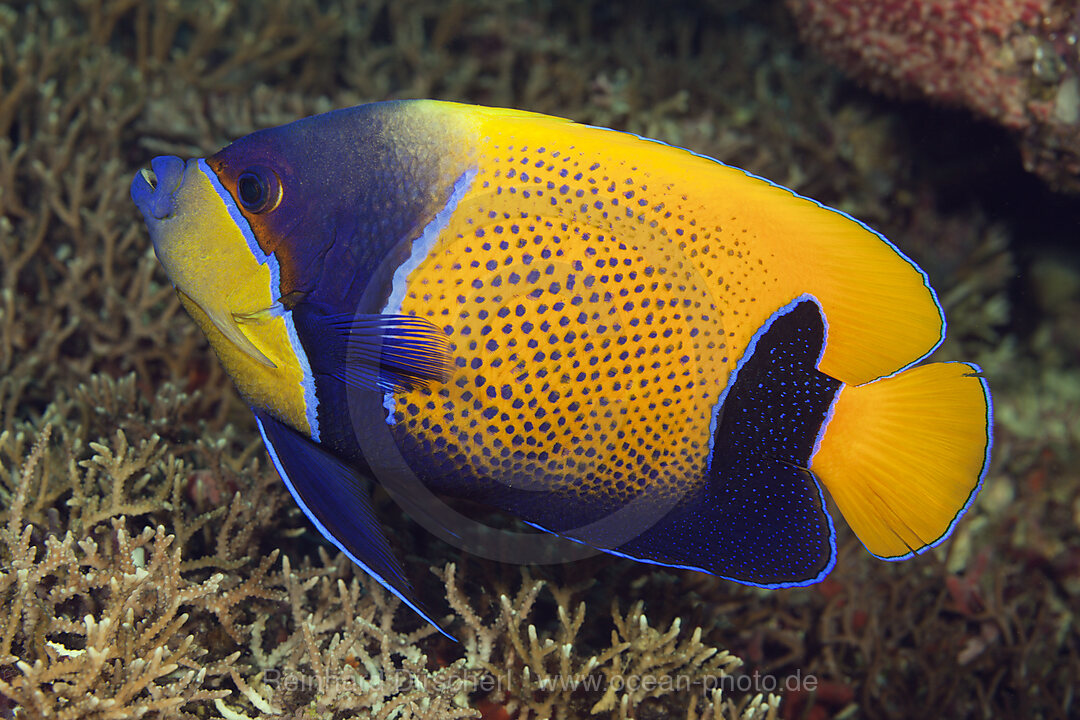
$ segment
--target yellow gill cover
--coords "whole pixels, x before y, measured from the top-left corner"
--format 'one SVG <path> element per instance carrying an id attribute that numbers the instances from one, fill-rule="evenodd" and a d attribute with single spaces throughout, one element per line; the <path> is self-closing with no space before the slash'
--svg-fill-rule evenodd
<path id="1" fill-rule="evenodd" d="M 190 160 L 180 184 L 173 195 L 174 213 L 153 229 L 156 252 L 178 292 L 182 303 L 202 330 L 244 399 L 250 404 L 268 409 L 275 417 L 303 432 L 310 431 L 303 385 L 304 375 L 283 317 L 276 311 L 277 301 L 273 266 L 246 237 L 243 218 L 207 166 Z"/>

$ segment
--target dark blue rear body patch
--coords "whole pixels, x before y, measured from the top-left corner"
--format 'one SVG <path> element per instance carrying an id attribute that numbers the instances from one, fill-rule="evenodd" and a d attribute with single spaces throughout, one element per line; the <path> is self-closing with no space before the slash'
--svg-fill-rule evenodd
<path id="1" fill-rule="evenodd" d="M 822 488 L 807 468 L 818 435 L 841 383 L 816 369 L 825 340 L 825 324 L 819 306 L 812 300 L 798 300 L 771 317 L 742 363 L 717 418 L 712 459 L 702 489 L 681 500 L 651 527 L 632 540 L 613 547 L 604 543 L 604 538 L 544 524 L 545 529 L 566 532 L 574 538 L 633 559 L 708 572 L 755 586 L 780 587 L 813 583 L 824 577 L 836 563 L 835 530 L 825 506 Z"/>

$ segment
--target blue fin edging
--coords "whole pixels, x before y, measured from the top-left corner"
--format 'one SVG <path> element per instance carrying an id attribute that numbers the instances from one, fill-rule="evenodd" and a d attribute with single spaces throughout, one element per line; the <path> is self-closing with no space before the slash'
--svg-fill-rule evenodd
<path id="1" fill-rule="evenodd" d="M 331 454 L 263 412 L 253 410 L 259 430 L 277 472 L 301 509 L 322 535 L 359 567 L 441 633 L 453 641 L 457 641 L 422 607 L 383 534 L 371 507 L 370 500 L 363 494 L 362 481 L 353 469 Z M 361 541 L 368 543 L 367 549 L 360 546 Z M 290 451 L 301 456 L 292 458 Z"/>

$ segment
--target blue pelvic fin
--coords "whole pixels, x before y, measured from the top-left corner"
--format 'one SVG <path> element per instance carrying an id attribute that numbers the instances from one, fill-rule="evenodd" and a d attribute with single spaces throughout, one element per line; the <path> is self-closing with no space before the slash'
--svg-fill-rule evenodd
<path id="1" fill-rule="evenodd" d="M 259 410 L 253 409 L 259 429 L 269 454 L 278 473 L 299 506 L 324 537 L 337 547 L 357 565 L 448 638 L 455 640 L 433 618 L 430 612 L 423 607 L 392 550 L 373 511 L 370 499 L 370 484 L 353 468 L 311 440 Z"/>
<path id="2" fill-rule="evenodd" d="M 711 460 L 703 487 L 682 500 L 647 530 L 608 552 L 648 562 L 700 570 L 754 586 L 775 587 L 811 584 L 824 578 L 836 562 L 835 529 L 825 506 L 822 488 L 807 467 L 819 434 L 842 383 L 816 370 L 825 340 L 825 322 L 819 307 L 811 298 L 796 300 L 773 315 L 754 337 L 716 409 Z M 591 544 L 602 538 L 578 538 Z"/>
<path id="3" fill-rule="evenodd" d="M 407 315 L 358 314 L 331 312 L 316 304 L 303 302 L 293 308 L 293 320 L 305 341 L 313 372 L 317 375 L 329 376 L 356 389 L 387 391 L 410 389 L 446 381 L 452 366 L 449 341 L 442 329 L 425 319 Z"/>

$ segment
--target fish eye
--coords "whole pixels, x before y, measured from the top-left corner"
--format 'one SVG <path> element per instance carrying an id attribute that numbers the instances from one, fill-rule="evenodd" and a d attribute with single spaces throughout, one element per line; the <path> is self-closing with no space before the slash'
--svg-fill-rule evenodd
<path id="1" fill-rule="evenodd" d="M 241 205 L 251 213 L 262 213 L 274 209 L 280 203 L 282 195 L 281 185 L 276 173 L 270 169 L 262 166 L 255 166 L 241 172 L 237 180 L 236 192 Z"/>

